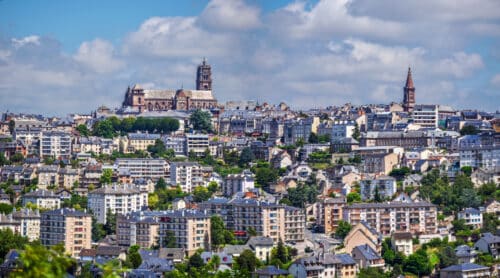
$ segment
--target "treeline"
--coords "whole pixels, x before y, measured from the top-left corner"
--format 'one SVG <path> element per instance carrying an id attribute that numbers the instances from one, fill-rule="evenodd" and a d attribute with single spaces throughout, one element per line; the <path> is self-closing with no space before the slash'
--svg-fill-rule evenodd
<path id="1" fill-rule="evenodd" d="M 141 131 L 139 132 L 159 133 L 166 134 L 178 130 L 180 125 L 177 119 L 167 117 L 159 118 L 145 118 L 141 117 L 133 118 L 135 117 L 125 118 L 121 120 L 116 117 L 112 117 L 96 122 L 93 127 L 92 135 L 108 138 L 112 138 L 120 134 Z M 81 126 L 78 130 L 84 135 L 85 131 Z"/>

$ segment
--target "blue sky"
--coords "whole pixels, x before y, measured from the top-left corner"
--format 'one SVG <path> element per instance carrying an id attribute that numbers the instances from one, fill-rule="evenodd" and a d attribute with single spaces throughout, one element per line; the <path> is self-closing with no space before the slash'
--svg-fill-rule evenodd
<path id="1" fill-rule="evenodd" d="M 255 99 L 274 103 L 284 101 L 297 108 L 322 107 L 329 105 L 400 102 L 408 64 L 412 66 L 417 95 L 417 103 L 438 103 L 460 108 L 474 108 L 494 111 L 500 108 L 500 0 L 436 0 L 380 1 L 360 0 L 278 1 L 252 0 L 120 1 L 0 0 L 0 111 L 35 112 L 59 115 L 71 112 L 87 113 L 100 105 L 119 106 L 127 85 L 139 83 L 148 88 L 193 88 L 196 65 L 206 56 L 214 68 L 214 93 L 220 102 L 238 99 Z"/>

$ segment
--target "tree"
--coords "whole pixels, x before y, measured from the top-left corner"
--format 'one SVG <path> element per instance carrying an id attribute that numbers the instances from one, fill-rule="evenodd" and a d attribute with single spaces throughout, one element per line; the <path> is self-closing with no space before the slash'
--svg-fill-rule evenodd
<path id="1" fill-rule="evenodd" d="M 347 203 L 350 204 L 354 203 L 361 202 L 361 195 L 359 193 L 355 192 L 350 192 L 352 193 L 348 193 L 346 197 Z"/>
<path id="2" fill-rule="evenodd" d="M 236 261 L 239 267 L 239 270 L 249 273 L 252 273 L 260 263 L 259 261 L 251 250 L 244 250 L 240 255 L 240 256 L 236 258 Z"/>
<path id="3" fill-rule="evenodd" d="M 90 135 L 90 131 L 87 127 L 86 125 L 82 124 L 81 124 L 76 127 L 76 131 L 78 131 L 82 137 L 83 136 L 88 137 Z"/>
<path id="4" fill-rule="evenodd" d="M 484 213 L 483 216 L 483 226 L 481 230 L 482 233 L 484 233 L 488 232 L 494 234 L 497 232 L 497 227 L 500 226 L 500 220 L 498 220 L 498 218 L 496 214 L 492 213 Z"/>
<path id="5" fill-rule="evenodd" d="M 20 252 L 20 269 L 10 273 L 10 277 L 65 277 L 71 268 L 75 267 L 76 262 L 71 258 L 64 254 L 64 248 L 62 244 L 57 245 L 47 248 L 38 243 L 31 245 L 26 245 L 25 250 Z"/>
<path id="6" fill-rule="evenodd" d="M 155 191 L 163 190 L 166 189 L 166 185 L 167 186 L 165 181 L 163 177 L 160 177 L 157 182 L 155 186 Z"/>
<path id="7" fill-rule="evenodd" d="M 4 165 L 8 164 L 8 160 L 6 158 L 4 154 L 4 152 L 0 152 L 0 166 L 4 166 Z"/>
<path id="8" fill-rule="evenodd" d="M 100 178 L 100 183 L 103 185 L 107 184 L 111 184 L 112 182 L 113 170 L 111 169 L 104 169 Z"/>
<path id="9" fill-rule="evenodd" d="M 162 246 L 160 247 L 169 248 L 173 248 L 177 247 L 177 241 L 174 232 L 168 230 L 162 242 Z"/>
<path id="10" fill-rule="evenodd" d="M 460 131 L 460 133 L 462 136 L 467 135 L 474 135 L 479 133 L 480 131 L 479 129 L 472 125 L 464 125 Z"/>
<path id="11" fill-rule="evenodd" d="M 438 256 L 440 260 L 439 264 L 441 269 L 458 263 L 458 259 L 453 248 L 450 246 L 446 246 L 443 248 L 439 250 Z"/>
<path id="12" fill-rule="evenodd" d="M 241 152 L 239 159 L 238 164 L 240 167 L 246 167 L 251 162 L 255 159 L 255 156 L 251 149 L 249 147 L 245 147 Z"/>
<path id="13" fill-rule="evenodd" d="M 132 245 L 128 250 L 127 261 L 126 259 L 126 264 L 131 266 L 134 269 L 139 267 L 142 263 L 142 258 L 139 252 L 140 248 L 138 245 Z"/>
<path id="14" fill-rule="evenodd" d="M 14 120 L 10 120 L 8 125 L 9 131 L 12 134 L 14 134 L 15 127 L 16 125 Z"/>
<path id="15" fill-rule="evenodd" d="M 431 268 L 429 258 L 425 250 L 421 249 L 418 250 L 418 251 L 408 257 L 403 266 L 404 271 L 410 272 L 416 275 L 429 275 L 431 272 Z"/>
<path id="16" fill-rule="evenodd" d="M 208 200 L 211 196 L 211 194 L 206 187 L 202 186 L 198 186 L 194 188 L 193 193 L 193 197 L 195 202 L 202 202 Z"/>
<path id="17" fill-rule="evenodd" d="M 382 278 L 391 277 L 387 275 L 381 270 L 382 269 L 371 267 L 367 267 L 365 268 L 361 268 L 359 272 L 356 277 L 361 278 Z"/>
<path id="18" fill-rule="evenodd" d="M 14 207 L 12 205 L 5 203 L 0 203 L 0 213 L 2 214 L 6 214 L 6 215 L 11 213 L 12 212 Z"/>
<path id="19" fill-rule="evenodd" d="M 104 230 L 105 230 L 107 235 L 110 235 L 115 233 L 116 231 L 116 214 L 114 213 L 112 213 L 111 209 L 108 208 L 108 209 L 106 213 L 106 222 L 104 225 Z"/>
<path id="20" fill-rule="evenodd" d="M 319 139 L 317 134 L 313 132 L 311 132 L 308 139 L 308 142 L 313 144 L 315 143 L 319 143 Z"/>
<path id="21" fill-rule="evenodd" d="M 102 120 L 95 123 L 93 127 L 93 135 L 106 138 L 112 138 L 116 136 L 116 133 L 112 123 L 110 121 L 106 120 Z"/>
<path id="22" fill-rule="evenodd" d="M 24 156 L 20 153 L 16 153 L 10 157 L 10 161 L 13 163 L 19 163 L 23 161 L 24 160 Z"/>
<path id="23" fill-rule="evenodd" d="M 106 232 L 102 223 L 98 223 L 96 218 L 94 217 L 92 217 L 92 241 L 96 242 L 102 239 L 106 236 Z"/>
<path id="24" fill-rule="evenodd" d="M 470 177 L 472 173 L 473 170 L 471 166 L 465 166 L 461 168 L 461 170 L 466 176 Z"/>
<path id="25" fill-rule="evenodd" d="M 276 182 L 278 175 L 276 169 L 259 167 L 255 170 L 255 182 L 259 185 L 265 188 L 269 187 L 272 183 Z"/>
<path id="26" fill-rule="evenodd" d="M 204 262 L 199 253 L 195 253 L 189 258 L 188 265 L 189 268 L 200 268 L 204 266 Z"/>
<path id="27" fill-rule="evenodd" d="M 3 262 L 4 259 L 6 254 L 12 249 L 21 249 L 29 242 L 27 238 L 14 233 L 13 233 L 11 229 L 0 229 L 0 262 Z"/>
<path id="28" fill-rule="evenodd" d="M 226 231 L 224 223 L 221 217 L 216 215 L 215 215 L 210 218 L 211 225 L 211 237 L 212 249 L 216 249 L 220 246 L 225 244 L 226 243 L 225 236 L 225 231 Z"/>
<path id="29" fill-rule="evenodd" d="M 213 129 L 211 121 L 212 115 L 210 112 L 198 109 L 192 113 L 189 120 L 192 125 L 194 130 L 200 131 L 208 133 L 212 132 Z"/>
<path id="30" fill-rule="evenodd" d="M 354 128 L 352 136 L 353 139 L 358 140 L 359 140 L 360 136 L 360 132 L 358 123 L 356 121 Z"/>
<path id="31" fill-rule="evenodd" d="M 335 236 L 338 238 L 343 239 L 345 238 L 352 228 L 352 227 L 350 223 L 346 221 L 340 220 L 338 224 L 338 226 L 335 232 Z"/>
<path id="32" fill-rule="evenodd" d="M 288 250 L 280 238 L 280 239 L 277 246 L 271 251 L 271 264 L 281 267 L 289 262 L 291 258 L 288 252 Z"/>
<path id="33" fill-rule="evenodd" d="M 212 194 L 216 193 L 219 189 L 219 186 L 217 182 L 215 181 L 211 181 L 210 183 L 209 181 L 208 188 L 207 186 L 208 191 Z"/>

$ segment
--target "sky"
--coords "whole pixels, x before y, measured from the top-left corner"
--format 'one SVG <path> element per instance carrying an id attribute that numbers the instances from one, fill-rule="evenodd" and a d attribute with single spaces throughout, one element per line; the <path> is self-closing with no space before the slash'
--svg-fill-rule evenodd
<path id="1" fill-rule="evenodd" d="M 64 115 L 68 113 L 88 113 L 100 106 L 120 107 L 127 87 L 137 83 L 145 88 L 158 89 L 194 89 L 196 67 L 205 57 L 212 66 L 213 92 L 221 104 L 229 100 L 256 100 L 260 102 L 278 103 L 283 101 L 297 109 L 318 108 L 334 105 L 401 102 L 407 71 L 411 67 L 416 90 L 416 102 L 422 104 L 441 104 L 460 109 L 500 110 L 500 0 L 319 0 L 315 1 L 259 0 L 196 0 L 174 1 L 150 0 L 85 0 L 0 0 L 0 111 Z"/>

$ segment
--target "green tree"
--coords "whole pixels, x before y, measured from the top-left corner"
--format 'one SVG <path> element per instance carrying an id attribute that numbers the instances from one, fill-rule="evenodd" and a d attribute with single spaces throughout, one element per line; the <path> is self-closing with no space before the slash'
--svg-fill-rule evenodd
<path id="1" fill-rule="evenodd" d="M 251 149 L 249 147 L 245 147 L 241 152 L 239 159 L 238 164 L 240 167 L 246 167 L 251 162 L 255 159 L 255 156 Z"/>
<path id="2" fill-rule="evenodd" d="M 275 169 L 269 168 L 264 168 L 260 167 L 255 169 L 255 182 L 259 185 L 265 188 L 267 188 L 273 183 L 277 181 L 278 177 L 277 171 Z"/>
<path id="3" fill-rule="evenodd" d="M 6 214 L 6 215 L 11 213 L 12 212 L 14 207 L 12 205 L 5 203 L 0 203 L 0 213 L 2 214 Z"/>
<path id="4" fill-rule="evenodd" d="M 140 247 L 138 245 L 134 245 L 129 248 L 127 257 L 127 261 L 131 264 L 134 269 L 138 267 L 142 264 L 142 259 L 139 253 L 139 251 Z"/>
<path id="5" fill-rule="evenodd" d="M 108 120 L 103 120 L 96 122 L 93 127 L 93 135 L 106 138 L 112 138 L 116 136 L 116 133 L 112 123 Z"/>
<path id="6" fill-rule="evenodd" d="M 317 134 L 313 132 L 311 132 L 308 139 L 308 142 L 313 144 L 315 143 L 319 143 L 319 139 Z"/>
<path id="7" fill-rule="evenodd" d="M 356 121 L 354 128 L 353 135 L 352 133 L 352 138 L 356 140 L 359 140 L 360 136 L 360 133 L 359 126 Z"/>
<path id="8" fill-rule="evenodd" d="M 219 186 L 217 182 L 215 181 L 211 181 L 210 183 L 209 181 L 208 188 L 207 186 L 208 191 L 212 194 L 216 193 L 219 189 Z"/>
<path id="9" fill-rule="evenodd" d="M 500 226 L 500 221 L 495 213 L 484 213 L 483 216 L 483 225 L 481 229 L 481 232 L 484 233 L 488 232 L 494 234 L 497 232 L 497 227 Z"/>
<path id="10" fill-rule="evenodd" d="M 4 259 L 6 254 L 12 249 L 21 249 L 29 242 L 27 238 L 22 236 L 18 234 L 14 234 L 11 229 L 0 229 L 0 262 L 3 262 Z"/>
<path id="11" fill-rule="evenodd" d="M 75 266 L 76 262 L 71 258 L 64 254 L 64 248 L 62 244 L 57 245 L 50 248 L 47 248 L 40 244 L 36 243 L 31 245 L 26 245 L 24 250 L 20 252 L 20 269 L 11 273 L 9 277 L 65 277 L 70 270 Z"/>
<path id="12" fill-rule="evenodd" d="M 285 264 L 286 264 L 291 260 L 291 256 L 289 254 L 288 250 L 284 244 L 283 243 L 281 239 L 280 239 L 277 245 L 271 252 L 271 264 L 281 267 Z"/>
<path id="13" fill-rule="evenodd" d="M 237 265 L 238 263 L 239 270 L 243 271 L 246 273 L 250 273 L 254 272 L 257 267 L 258 267 L 260 263 L 258 259 L 255 255 L 251 250 L 244 250 L 236 259 Z"/>
<path id="14" fill-rule="evenodd" d="M 216 250 L 219 247 L 225 244 L 226 244 L 225 235 L 226 228 L 222 219 L 220 216 L 216 215 L 212 216 L 210 220 L 211 224 L 211 239 L 212 249 Z"/>
<path id="15" fill-rule="evenodd" d="M 92 237 L 92 241 L 96 242 L 102 239 L 106 236 L 106 232 L 104 228 L 104 224 L 100 223 L 98 223 L 96 218 L 94 217 L 92 217 Z"/>
<path id="16" fill-rule="evenodd" d="M 461 128 L 463 129 L 460 129 L 460 133 L 462 136 L 467 135 L 474 135 L 479 133 L 480 131 L 479 129 L 472 125 L 466 125 Z"/>
<path id="17" fill-rule="evenodd" d="M 78 131 L 82 137 L 83 136 L 88 137 L 90 135 L 90 131 L 87 127 L 86 125 L 82 124 L 81 124 L 76 127 L 76 131 Z"/>
<path id="18" fill-rule="evenodd" d="M 458 259 L 455 253 L 455 250 L 450 246 L 444 246 L 446 247 L 440 249 L 438 256 L 440 260 L 439 264 L 441 269 L 458 263 Z"/>
<path id="19" fill-rule="evenodd" d="M 361 268 L 359 272 L 356 277 L 361 278 L 389 278 L 390 276 L 382 271 L 381 269 L 372 267 L 369 267 L 365 268 Z"/>
<path id="20" fill-rule="evenodd" d="M 164 178 L 162 177 L 160 177 L 157 182 L 155 186 L 155 191 L 163 190 L 166 189 L 167 186 Z"/>
<path id="21" fill-rule="evenodd" d="M 116 213 L 112 213 L 111 209 L 108 208 L 107 212 L 106 213 L 106 222 L 104 225 L 104 230 L 105 230 L 107 235 L 115 234 L 116 232 Z"/>
<path id="22" fill-rule="evenodd" d="M 113 171 L 112 169 L 104 169 L 100 178 L 100 183 L 103 185 L 107 184 L 111 184 L 112 183 Z"/>
<path id="23" fill-rule="evenodd" d="M 167 231 L 165 236 L 162 242 L 162 247 L 167 248 L 176 248 L 177 246 L 177 241 L 175 235 L 173 231 Z"/>
<path id="24" fill-rule="evenodd" d="M 340 220 L 338 224 L 338 226 L 335 232 L 335 235 L 337 238 L 344 239 L 347 234 L 351 231 L 352 227 L 350 223 L 346 221 Z"/>
<path id="25" fill-rule="evenodd" d="M 23 161 L 24 160 L 24 156 L 20 153 L 16 153 L 10 157 L 10 161 L 13 163 L 19 163 Z"/>
<path id="26" fill-rule="evenodd" d="M 204 266 L 205 265 L 204 262 L 199 253 L 196 253 L 189 257 L 188 263 L 188 267 L 191 268 L 200 268 Z"/>
<path id="27" fill-rule="evenodd" d="M 209 112 L 198 109 L 192 113 L 189 120 L 194 130 L 200 131 L 208 133 L 212 132 L 213 129 L 211 120 L 212 116 L 213 115 Z"/>
<path id="28" fill-rule="evenodd" d="M 198 186 L 194 188 L 193 193 L 193 197 L 195 202 L 202 202 L 208 200 L 211 196 L 211 194 L 206 187 L 202 186 Z"/>
<path id="29" fill-rule="evenodd" d="M 3 166 L 9 163 L 4 154 L 4 152 L 0 152 L 0 166 Z"/>
<path id="30" fill-rule="evenodd" d="M 350 192 L 352 193 L 348 193 L 346 197 L 347 203 L 350 204 L 354 203 L 361 202 L 361 195 L 359 193 L 355 192 Z"/>
<path id="31" fill-rule="evenodd" d="M 425 250 L 421 249 L 418 250 L 418 251 L 411 255 L 406 259 L 403 267 L 404 271 L 406 271 L 420 276 L 423 275 L 429 275 L 431 272 L 431 267 L 430 263 L 429 258 Z"/>

